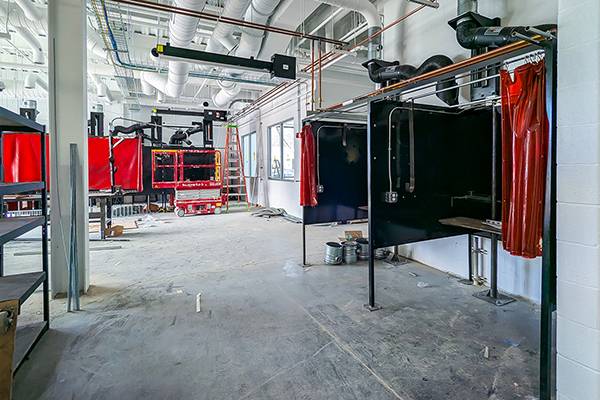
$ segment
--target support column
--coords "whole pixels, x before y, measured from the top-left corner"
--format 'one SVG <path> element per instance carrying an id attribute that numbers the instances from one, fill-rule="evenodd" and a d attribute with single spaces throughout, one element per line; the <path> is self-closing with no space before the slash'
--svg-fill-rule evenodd
<path id="1" fill-rule="evenodd" d="M 86 40 L 87 32 L 85 0 L 53 0 L 48 2 L 49 78 L 50 141 L 51 209 L 51 258 L 50 279 L 52 296 L 67 292 L 70 239 L 70 143 L 76 143 L 78 148 L 77 179 L 77 212 L 75 216 L 80 290 L 85 293 L 89 285 L 88 206 L 88 161 L 87 138 L 87 55 Z"/>

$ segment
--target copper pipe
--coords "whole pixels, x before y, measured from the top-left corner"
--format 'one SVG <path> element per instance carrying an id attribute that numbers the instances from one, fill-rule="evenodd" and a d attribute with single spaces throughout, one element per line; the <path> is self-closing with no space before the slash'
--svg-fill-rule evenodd
<path id="1" fill-rule="evenodd" d="M 379 95 L 394 91 L 415 83 L 464 68 L 480 62 L 510 53 L 527 47 L 531 44 L 525 41 L 520 41 L 490 51 L 464 60 L 442 68 L 405 80 L 357 97 L 351 100 L 353 103 Z M 335 104 L 320 111 L 333 111 L 343 106 L 345 102 Z M 536 39 L 539 37 L 533 37 Z"/>
<path id="2" fill-rule="evenodd" d="M 393 21 L 376 32 L 349 48 L 345 51 L 351 51 L 362 45 L 371 41 L 375 38 L 379 36 L 390 28 L 398 24 L 411 16 L 426 7 L 425 5 L 422 5 Z M 332 61 L 342 56 L 340 55 L 342 54 L 331 51 L 324 54 L 325 61 Z M 310 64 L 301 71 L 306 72 L 310 68 Z M 316 61 L 321 61 L 320 59 Z M 332 59 L 330 58 L 335 57 Z"/>
<path id="3" fill-rule="evenodd" d="M 287 81 L 282 83 L 258 98 L 248 106 L 240 111 L 240 113 L 235 116 L 235 120 L 239 120 L 241 118 L 245 116 L 258 107 L 262 106 L 266 102 L 270 100 L 295 84 L 299 83 L 301 79 L 297 79 L 293 81 Z"/>
<path id="4" fill-rule="evenodd" d="M 134 6 L 177 14 L 234 25 L 238 27 L 246 27 L 301 38 L 321 41 L 332 44 L 336 46 L 348 45 L 348 42 L 341 41 L 315 35 L 308 34 L 274 26 L 265 25 L 234 18 L 188 9 L 160 3 L 156 3 L 146 0 L 110 0 L 117 3 L 127 4 Z"/>

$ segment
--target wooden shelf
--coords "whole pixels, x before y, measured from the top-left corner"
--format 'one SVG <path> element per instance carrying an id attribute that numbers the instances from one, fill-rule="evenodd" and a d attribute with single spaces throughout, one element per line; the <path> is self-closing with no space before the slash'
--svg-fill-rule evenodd
<path id="1" fill-rule="evenodd" d="M 19 299 L 19 304 L 23 304 L 27 299 L 39 286 L 46 279 L 46 273 L 42 271 L 37 272 L 27 273 L 22 274 L 10 275 L 0 277 L 0 301 L 12 300 Z"/>
<path id="2" fill-rule="evenodd" d="M 36 132 L 41 133 L 45 132 L 45 126 L 34 121 L 8 110 L 0 106 L 0 132 Z"/>
<path id="3" fill-rule="evenodd" d="M 0 183 L 0 195 L 4 196 L 5 195 L 24 193 L 41 190 L 44 188 L 44 182 L 23 182 L 21 183 Z"/>
<path id="4" fill-rule="evenodd" d="M 45 220 L 44 216 L 38 216 L 34 217 L 23 217 L 1 218 L 0 221 L 0 244 L 3 244 L 16 238 L 26 233 L 39 226 L 43 225 Z"/>
<path id="5" fill-rule="evenodd" d="M 21 326 L 17 326 L 15 346 L 13 356 L 13 375 L 28 355 L 43 333 L 47 330 L 49 326 L 47 321 L 40 321 L 42 322 L 31 323 Z M 17 320 L 17 325 L 19 324 L 18 319 Z"/>

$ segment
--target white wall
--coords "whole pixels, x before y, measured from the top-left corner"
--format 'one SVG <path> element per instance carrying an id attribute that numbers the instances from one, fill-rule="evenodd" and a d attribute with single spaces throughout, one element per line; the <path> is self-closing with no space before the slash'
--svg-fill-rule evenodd
<path id="1" fill-rule="evenodd" d="M 560 0 L 558 21 L 559 25 L 558 64 L 559 72 L 558 93 L 557 190 L 557 297 L 558 327 L 557 331 L 558 371 L 557 380 L 558 400 L 581 400 L 600 399 L 600 68 L 600 3 L 596 0 Z"/>
<path id="2" fill-rule="evenodd" d="M 262 143 L 261 149 L 264 155 L 263 170 L 267 177 L 269 168 L 268 151 L 269 147 L 268 138 L 268 127 L 293 118 L 295 128 L 299 132 L 301 122 L 306 116 L 310 106 L 310 81 L 309 81 L 287 91 L 264 105 L 256 112 L 240 121 L 240 135 L 256 132 L 262 137 L 257 139 L 257 143 Z M 252 201 L 265 206 L 283 208 L 290 214 L 301 218 L 302 209 L 299 204 L 300 140 L 295 141 L 295 159 L 294 166 L 296 173 L 296 181 L 281 181 L 269 179 L 259 180 L 258 184 L 265 193 Z M 323 76 L 323 107 L 372 91 L 374 87 L 365 74 L 364 76 L 344 74 L 326 70 Z"/>

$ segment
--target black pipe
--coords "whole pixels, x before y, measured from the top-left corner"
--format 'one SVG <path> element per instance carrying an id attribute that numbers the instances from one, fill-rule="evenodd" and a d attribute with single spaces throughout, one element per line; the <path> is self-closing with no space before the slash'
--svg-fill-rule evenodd
<path id="1" fill-rule="evenodd" d="M 474 19 L 469 19 L 459 23 L 456 28 L 456 35 L 458 43 L 463 47 L 468 49 L 491 48 L 495 48 L 500 47 L 522 40 L 517 34 L 529 37 L 532 36 L 527 26 L 499 27 L 491 26 L 481 27 Z M 552 24 L 537 25 L 533 27 L 545 32 L 555 30 L 557 26 Z"/>
<path id="2" fill-rule="evenodd" d="M 192 135 L 199 132 L 203 132 L 203 126 L 204 125 L 201 124 L 191 127 L 186 130 L 178 130 L 170 137 L 169 144 L 176 145 L 182 144 L 183 141 L 190 146 L 192 142 L 187 138 Z"/>
<path id="3" fill-rule="evenodd" d="M 411 65 L 399 65 L 399 62 L 389 62 L 373 59 L 362 64 L 367 68 L 371 80 L 377 83 L 381 83 L 385 86 L 430 72 L 453 64 L 453 60 L 444 55 L 434 55 L 427 59 L 417 68 Z M 437 91 L 444 90 L 435 94 L 436 96 L 449 105 L 454 105 L 458 104 L 458 87 L 450 90 L 445 90 L 456 86 L 456 80 L 447 80 L 443 82 L 439 82 L 436 86 Z"/>
<path id="4" fill-rule="evenodd" d="M 153 125 L 149 124 L 141 124 L 137 123 L 127 127 L 118 125 L 113 127 L 113 134 L 124 133 L 122 134 L 143 133 L 144 128 L 145 129 L 149 129 L 153 127 Z"/>

